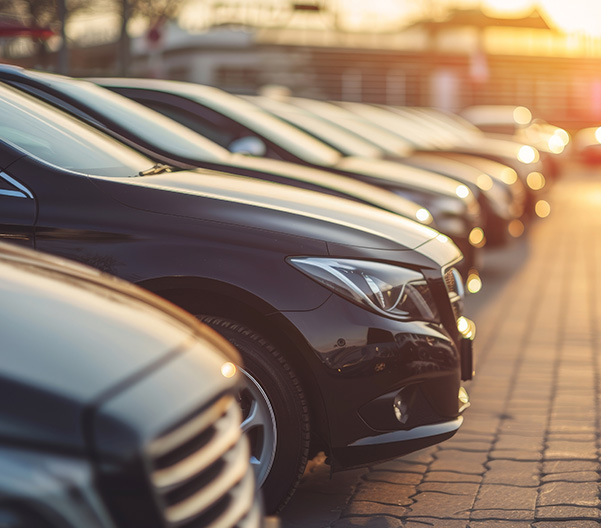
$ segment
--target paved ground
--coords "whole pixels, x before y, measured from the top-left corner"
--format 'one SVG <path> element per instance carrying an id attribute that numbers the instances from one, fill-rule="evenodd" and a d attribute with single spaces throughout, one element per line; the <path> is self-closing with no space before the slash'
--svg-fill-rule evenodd
<path id="1" fill-rule="evenodd" d="M 282 513 L 282 528 L 348 528 L 352 527 L 403 528 L 591 528 L 601 526 L 600 474 L 601 402 L 601 171 L 572 167 L 548 195 L 553 214 L 533 226 L 527 237 L 504 251 L 489 252 L 485 258 L 484 290 L 471 298 L 466 312 L 477 321 L 477 378 L 467 386 L 473 401 L 460 432 L 449 441 L 398 460 L 348 473 L 340 473 L 330 480 L 327 466 L 318 465 L 308 474 L 290 505 Z"/>

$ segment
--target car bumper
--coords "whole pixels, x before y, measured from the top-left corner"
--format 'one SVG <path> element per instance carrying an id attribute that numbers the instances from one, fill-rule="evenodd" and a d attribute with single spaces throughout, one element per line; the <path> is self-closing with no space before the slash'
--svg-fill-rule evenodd
<path id="1" fill-rule="evenodd" d="M 402 322 L 379 316 L 332 295 L 321 307 L 313 311 L 284 314 L 303 335 L 309 345 L 306 355 L 311 364 L 325 416 L 316 432 L 329 446 L 330 462 L 334 470 L 356 467 L 396 457 L 434 444 L 452 436 L 461 424 L 460 415 L 467 405 L 459 399 L 462 393 L 461 378 L 470 379 L 473 368 L 472 340 L 468 339 L 453 340 L 445 330 L 436 325 L 418 322 Z M 309 397 L 313 399 L 318 396 L 313 392 Z"/>

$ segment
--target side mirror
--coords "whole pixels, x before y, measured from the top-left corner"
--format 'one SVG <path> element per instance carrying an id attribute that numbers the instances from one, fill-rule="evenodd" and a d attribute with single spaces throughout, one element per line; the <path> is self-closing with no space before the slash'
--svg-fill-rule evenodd
<path id="1" fill-rule="evenodd" d="M 255 136 L 246 136 L 235 140 L 228 146 L 230 152 L 244 154 L 259 157 L 265 156 L 267 149 L 265 144 L 262 140 Z"/>

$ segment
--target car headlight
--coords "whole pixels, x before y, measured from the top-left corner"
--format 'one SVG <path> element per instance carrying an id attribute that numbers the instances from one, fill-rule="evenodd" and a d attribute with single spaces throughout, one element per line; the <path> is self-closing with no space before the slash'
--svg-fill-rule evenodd
<path id="1" fill-rule="evenodd" d="M 403 320 L 416 320 L 436 322 L 439 318 L 433 298 L 424 276 L 416 271 L 392 265 L 369 261 L 308 257 L 295 257 L 287 259 L 291 264 L 321 284 L 347 299 L 380 314 Z"/>

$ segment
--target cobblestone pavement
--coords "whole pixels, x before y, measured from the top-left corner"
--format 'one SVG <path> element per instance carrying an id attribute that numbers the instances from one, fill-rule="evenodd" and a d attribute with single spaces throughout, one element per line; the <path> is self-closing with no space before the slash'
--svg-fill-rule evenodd
<path id="1" fill-rule="evenodd" d="M 548 195 L 553 214 L 533 225 L 527 237 L 505 250 L 486 253 L 483 292 L 470 298 L 467 311 L 477 322 L 477 378 L 467 386 L 473 403 L 466 413 L 464 425 L 455 437 L 439 445 L 387 463 L 329 478 L 328 467 L 319 464 L 309 473 L 290 505 L 282 513 L 282 528 L 398 528 L 591 528 L 601 526 L 600 463 L 601 262 L 601 170 L 572 167 Z"/>

